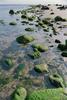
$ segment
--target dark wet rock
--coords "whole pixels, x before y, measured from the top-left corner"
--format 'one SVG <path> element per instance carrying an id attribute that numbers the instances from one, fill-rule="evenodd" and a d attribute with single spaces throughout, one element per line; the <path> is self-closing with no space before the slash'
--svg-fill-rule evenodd
<path id="1" fill-rule="evenodd" d="M 47 6 L 42 5 L 41 11 L 42 10 L 49 10 L 49 7 Z"/>
<path id="2" fill-rule="evenodd" d="M 48 35 L 51 37 L 52 37 L 52 34 Z"/>
<path id="3" fill-rule="evenodd" d="M 54 20 L 56 21 L 54 22 L 60 21 L 64 21 L 65 23 L 66 19 L 61 18 L 63 17 L 57 16 L 56 16 Z"/>
<path id="4" fill-rule="evenodd" d="M 60 54 L 64 57 L 67 57 L 67 51 L 64 51 Z"/>
<path id="5" fill-rule="evenodd" d="M 10 22 L 9 25 L 17 25 L 17 23 L 15 22 Z"/>
<path id="6" fill-rule="evenodd" d="M 42 21 L 39 21 L 38 24 L 40 26 L 43 28 L 45 28 L 45 26 Z"/>
<path id="7" fill-rule="evenodd" d="M 35 51 L 31 54 L 28 55 L 33 59 L 39 58 L 41 55 L 41 53 L 36 49 L 33 50 Z"/>
<path id="8" fill-rule="evenodd" d="M 13 12 L 15 11 L 11 10 L 10 9 L 9 14 L 13 15 L 15 13 Z"/>
<path id="9" fill-rule="evenodd" d="M 32 36 L 28 35 L 23 35 L 18 37 L 17 36 L 16 41 L 21 44 L 26 44 L 33 41 L 34 39 Z"/>
<path id="10" fill-rule="evenodd" d="M 42 22 L 47 25 L 51 24 L 50 23 L 48 20 L 44 19 L 43 18 Z"/>
<path id="11" fill-rule="evenodd" d="M 66 51 L 67 49 L 67 40 L 65 40 L 65 44 L 59 44 L 58 47 L 61 51 Z"/>
<path id="12" fill-rule="evenodd" d="M 47 28 L 48 29 L 44 28 L 43 31 L 48 32 L 49 32 L 49 29 Z"/>
<path id="13" fill-rule="evenodd" d="M 62 29 L 64 27 L 60 26 L 58 28 Z"/>
<path id="14" fill-rule="evenodd" d="M 58 74 L 52 74 L 54 75 L 50 75 L 49 78 L 50 81 L 54 86 L 59 87 L 64 87 L 63 81 L 62 77 Z"/>
<path id="15" fill-rule="evenodd" d="M 52 26 L 53 34 L 56 35 L 57 35 L 57 33 L 56 29 Z"/>
<path id="16" fill-rule="evenodd" d="M 27 19 L 27 15 L 23 15 L 25 14 L 21 15 L 21 18 L 26 19 Z"/>
<path id="17" fill-rule="evenodd" d="M 67 9 L 67 6 L 63 6 L 65 5 L 62 6 L 57 8 L 58 9 L 63 10 Z"/>
<path id="18" fill-rule="evenodd" d="M 27 18 L 29 19 L 27 20 L 31 21 L 35 20 L 35 16 L 32 16 Z"/>
<path id="19" fill-rule="evenodd" d="M 30 31 L 28 32 L 34 31 L 34 29 L 29 27 L 24 30 L 26 31 Z"/>
<path id="20" fill-rule="evenodd" d="M 26 96 L 27 96 L 27 92 L 25 88 L 21 87 L 18 87 L 12 94 L 11 96 L 12 100 L 25 100 Z"/>
<path id="21" fill-rule="evenodd" d="M 48 65 L 46 64 L 37 64 L 39 65 L 35 65 L 34 70 L 39 73 L 46 72 L 48 72 Z"/>
<path id="22" fill-rule="evenodd" d="M 26 24 L 30 23 L 27 21 L 21 21 L 21 23 Z"/>
<path id="23" fill-rule="evenodd" d="M 67 47 L 63 44 L 59 44 L 58 47 L 61 51 L 64 51 L 66 48 Z"/>
<path id="24" fill-rule="evenodd" d="M 49 13 L 52 15 L 55 13 L 53 12 Z"/>
<path id="25" fill-rule="evenodd" d="M 32 47 L 37 49 L 38 51 L 43 52 L 48 51 L 48 47 L 40 44 L 33 44 Z"/>
<path id="26" fill-rule="evenodd" d="M 57 39 L 55 39 L 55 43 L 61 43 L 61 41 Z"/>
<path id="27" fill-rule="evenodd" d="M 4 20 L 0 20 L 0 24 L 5 24 Z"/>

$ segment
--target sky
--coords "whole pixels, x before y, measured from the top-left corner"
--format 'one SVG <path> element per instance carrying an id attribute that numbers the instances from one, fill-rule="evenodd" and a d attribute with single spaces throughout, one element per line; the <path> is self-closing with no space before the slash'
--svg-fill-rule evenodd
<path id="1" fill-rule="evenodd" d="M 47 4 L 45 3 L 57 4 L 57 3 L 60 4 L 67 4 L 67 0 L 0 0 L 0 4 Z"/>

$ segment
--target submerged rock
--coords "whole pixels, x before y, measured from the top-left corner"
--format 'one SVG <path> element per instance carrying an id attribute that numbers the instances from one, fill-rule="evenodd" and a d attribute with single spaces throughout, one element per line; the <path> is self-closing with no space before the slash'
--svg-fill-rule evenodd
<path id="1" fill-rule="evenodd" d="M 34 68 L 36 72 L 40 73 L 44 72 L 48 72 L 48 65 L 46 64 L 38 64 L 37 66 L 36 64 Z"/>
<path id="2" fill-rule="evenodd" d="M 4 61 L 4 65 L 9 69 L 13 67 L 14 62 L 12 58 L 5 58 Z"/>
<path id="3" fill-rule="evenodd" d="M 32 47 L 37 49 L 38 51 L 43 52 L 48 51 L 48 47 L 40 44 L 33 44 Z"/>
<path id="4" fill-rule="evenodd" d="M 25 88 L 21 87 L 18 88 L 13 92 L 12 97 L 11 95 L 12 100 L 25 100 L 26 96 L 27 96 L 27 92 Z"/>
<path id="5" fill-rule="evenodd" d="M 29 56 L 33 59 L 39 58 L 41 55 L 41 54 L 36 48 L 32 54 L 29 54 Z"/>
<path id="6" fill-rule="evenodd" d="M 34 39 L 32 36 L 28 35 L 23 35 L 18 37 L 17 36 L 16 41 L 21 44 L 26 44 L 33 41 Z"/>
<path id="7" fill-rule="evenodd" d="M 25 30 L 31 32 L 29 31 L 34 31 L 34 29 L 29 27 L 30 28 L 26 28 Z"/>
<path id="8" fill-rule="evenodd" d="M 19 64 L 17 69 L 16 72 L 16 76 L 15 77 L 17 78 L 22 76 L 23 75 L 23 71 L 25 67 L 25 64 Z"/>
<path id="9" fill-rule="evenodd" d="M 63 6 L 65 5 L 62 6 L 57 8 L 58 9 L 63 10 L 67 9 L 67 6 Z"/>
<path id="10" fill-rule="evenodd" d="M 10 22 L 9 25 L 17 25 L 17 23 L 15 22 Z"/>
<path id="11" fill-rule="evenodd" d="M 58 74 L 52 74 L 54 75 L 50 75 L 49 78 L 50 82 L 57 87 L 64 87 L 63 81 L 62 77 Z"/>
<path id="12" fill-rule="evenodd" d="M 10 9 L 9 14 L 13 15 L 14 14 L 14 10 L 11 10 Z"/>

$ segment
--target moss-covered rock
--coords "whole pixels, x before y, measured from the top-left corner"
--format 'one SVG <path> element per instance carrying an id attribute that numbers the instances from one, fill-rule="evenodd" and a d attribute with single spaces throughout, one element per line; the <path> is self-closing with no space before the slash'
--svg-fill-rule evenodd
<path id="1" fill-rule="evenodd" d="M 31 32 L 32 31 L 34 31 L 34 29 L 29 27 L 24 30 Z"/>
<path id="2" fill-rule="evenodd" d="M 67 57 L 67 51 L 64 51 L 60 54 L 64 57 Z"/>
<path id="3" fill-rule="evenodd" d="M 50 81 L 54 86 L 59 87 L 64 87 L 63 81 L 62 77 L 58 74 L 52 74 L 54 75 L 50 75 L 49 78 Z"/>
<path id="4" fill-rule="evenodd" d="M 57 16 L 55 18 L 56 23 L 58 21 L 66 21 L 66 19 L 61 18 L 63 17 Z"/>
<path id="5" fill-rule="evenodd" d="M 12 100 L 25 100 L 26 96 L 27 96 L 27 92 L 25 88 L 21 87 L 17 88 L 13 93 L 12 96 Z"/>
<path id="6" fill-rule="evenodd" d="M 17 36 L 16 41 L 21 44 L 26 44 L 34 40 L 35 39 L 31 36 L 29 35 L 23 35 L 18 37 Z"/>
<path id="7" fill-rule="evenodd" d="M 46 64 L 38 64 L 37 66 L 36 64 L 34 68 L 36 72 L 40 73 L 44 72 L 48 72 L 48 65 Z"/>
<path id="8" fill-rule="evenodd" d="M 28 95 L 26 100 L 67 100 L 67 96 L 63 94 L 65 93 L 63 93 L 64 89 L 62 88 L 58 88 L 56 89 L 41 89 L 32 91 L 29 95 Z"/>
<path id="9" fill-rule="evenodd" d="M 32 54 L 29 54 L 29 56 L 33 59 L 39 58 L 41 55 L 41 54 L 36 48 Z"/>
<path id="10" fill-rule="evenodd" d="M 48 50 L 48 47 L 40 44 L 33 44 L 32 47 L 38 49 L 38 51 L 43 52 Z"/>
<path id="11" fill-rule="evenodd" d="M 17 25 L 17 23 L 15 22 L 10 22 L 9 25 Z"/>
<path id="12" fill-rule="evenodd" d="M 10 9 L 9 14 L 13 15 L 14 14 L 14 10 L 11 10 Z"/>

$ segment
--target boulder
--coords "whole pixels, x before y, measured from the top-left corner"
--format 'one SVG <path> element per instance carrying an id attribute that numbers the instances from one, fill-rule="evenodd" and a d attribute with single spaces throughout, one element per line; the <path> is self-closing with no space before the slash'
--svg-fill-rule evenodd
<path id="1" fill-rule="evenodd" d="M 50 81 L 54 86 L 59 87 L 64 87 L 63 81 L 62 77 L 58 74 L 52 74 L 54 75 L 50 75 L 49 78 Z"/>
<path id="2" fill-rule="evenodd" d="M 40 73 L 44 72 L 48 72 L 48 65 L 46 64 L 38 64 L 37 66 L 36 64 L 34 68 L 36 72 Z"/>
<path id="3" fill-rule="evenodd" d="M 13 12 L 15 11 L 11 10 L 10 9 L 9 14 L 13 15 L 15 13 Z"/>
<path id="4" fill-rule="evenodd" d="M 18 37 L 17 36 L 16 41 L 20 44 L 26 44 L 33 41 L 34 39 L 32 36 L 28 35 L 23 35 Z"/>
<path id="5" fill-rule="evenodd" d="M 12 100 L 25 100 L 26 96 L 27 96 L 27 92 L 25 88 L 21 87 L 18 87 L 13 93 L 11 96 Z"/>

